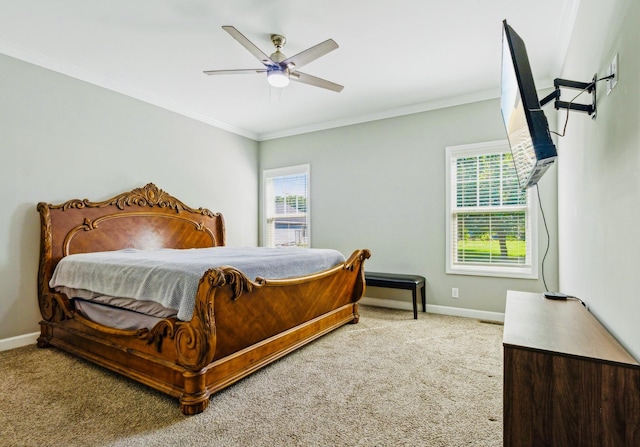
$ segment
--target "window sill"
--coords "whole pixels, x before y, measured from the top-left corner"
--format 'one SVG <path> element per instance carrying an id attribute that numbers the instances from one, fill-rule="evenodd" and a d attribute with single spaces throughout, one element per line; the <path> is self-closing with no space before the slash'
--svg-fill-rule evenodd
<path id="1" fill-rule="evenodd" d="M 531 279 L 538 279 L 538 274 L 537 269 L 530 267 L 515 268 L 511 267 L 503 267 L 491 266 L 493 267 L 474 265 L 458 265 L 454 266 L 449 266 L 446 271 L 447 274 L 478 276 L 501 277 L 508 278 Z"/>

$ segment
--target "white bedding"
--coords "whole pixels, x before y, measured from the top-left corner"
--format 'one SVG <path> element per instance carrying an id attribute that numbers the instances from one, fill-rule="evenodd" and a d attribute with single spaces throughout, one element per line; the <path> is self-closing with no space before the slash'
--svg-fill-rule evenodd
<path id="1" fill-rule="evenodd" d="M 215 247 L 198 249 L 166 249 L 145 251 L 133 249 L 70 255 L 60 260 L 49 283 L 52 288 L 62 287 L 90 290 L 99 295 L 154 301 L 178 311 L 177 318 L 186 321 L 191 319 L 195 303 L 195 296 L 199 281 L 209 268 L 224 266 L 233 266 L 252 280 L 258 277 L 270 279 L 281 279 L 307 275 L 326 270 L 346 260 L 337 250 L 248 247 Z"/>

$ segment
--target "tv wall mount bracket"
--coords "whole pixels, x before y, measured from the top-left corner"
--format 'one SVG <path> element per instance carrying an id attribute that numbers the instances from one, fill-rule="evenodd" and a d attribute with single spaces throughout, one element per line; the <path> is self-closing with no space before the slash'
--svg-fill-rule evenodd
<path id="1" fill-rule="evenodd" d="M 595 119 L 597 114 L 596 101 L 597 101 L 596 92 L 596 84 L 598 81 L 611 78 L 613 75 L 600 79 L 597 78 L 597 72 L 591 82 L 581 82 L 557 78 L 554 81 L 554 91 L 540 101 L 540 105 L 541 107 L 553 100 L 555 109 L 564 108 L 562 109 L 574 110 L 587 113 Z M 592 103 L 588 104 L 574 103 L 573 100 L 568 102 L 560 100 L 561 94 L 561 87 L 569 88 L 579 90 L 592 94 Z"/>

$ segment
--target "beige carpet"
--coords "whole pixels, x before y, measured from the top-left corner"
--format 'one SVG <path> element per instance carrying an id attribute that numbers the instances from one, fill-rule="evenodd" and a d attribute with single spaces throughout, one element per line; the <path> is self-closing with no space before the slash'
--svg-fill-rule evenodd
<path id="1" fill-rule="evenodd" d="M 212 397 L 210 407 L 201 414 L 189 417 L 182 415 L 176 400 L 52 348 L 40 349 L 33 346 L 0 352 L 0 445 L 5 446 L 417 446 L 502 446 L 502 326 L 483 323 L 476 320 L 420 313 L 418 321 L 412 319 L 411 312 L 361 306 L 360 324 L 345 326 L 280 360 Z"/>

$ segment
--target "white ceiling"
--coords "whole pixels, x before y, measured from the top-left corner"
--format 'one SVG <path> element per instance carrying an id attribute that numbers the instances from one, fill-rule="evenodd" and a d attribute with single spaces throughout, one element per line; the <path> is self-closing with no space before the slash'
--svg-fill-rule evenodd
<path id="1" fill-rule="evenodd" d="M 257 140 L 261 140 L 422 111 L 499 96 L 501 52 L 501 23 L 504 18 L 525 40 L 538 88 L 547 87 L 560 73 L 580 0 L 403 0 L 387 1 L 355 0 L 134 0 L 0 0 L 0 52 L 119 92 Z M 346 86 L 341 93 L 292 82 L 274 103 L 270 98 L 270 89 L 263 74 L 218 76 L 206 76 L 202 70 L 262 67 L 259 61 L 222 29 L 222 25 L 233 25 L 267 54 L 273 53 L 270 35 L 278 32 L 288 38 L 283 52 L 290 57 L 331 37 L 341 47 L 304 67 L 302 71 Z"/>

